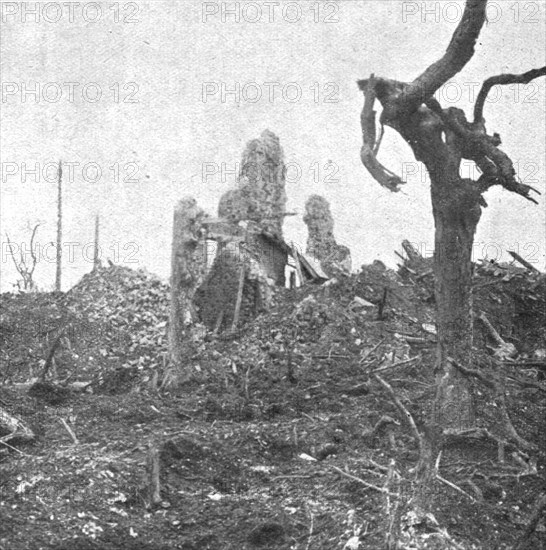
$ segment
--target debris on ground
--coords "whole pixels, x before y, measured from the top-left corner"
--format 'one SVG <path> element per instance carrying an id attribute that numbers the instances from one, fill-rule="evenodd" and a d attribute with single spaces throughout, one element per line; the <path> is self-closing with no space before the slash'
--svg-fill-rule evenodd
<path id="1" fill-rule="evenodd" d="M 419 427 L 423 424 L 434 396 L 435 322 L 432 265 L 428 258 L 393 271 L 378 261 L 351 275 L 340 273 L 325 284 L 277 290 L 272 308 L 232 331 L 201 330 L 185 351 L 184 360 L 192 375 L 183 386 L 160 389 L 169 369 L 167 353 L 169 286 L 148 273 L 117 266 L 95 269 L 67 293 L 3 295 L 0 307 L 0 410 L 24 422 L 34 436 L 31 443 L 3 437 L 15 431 L 0 428 L 0 549 L 25 550 L 40 548 L 212 549 L 295 548 L 304 549 L 381 548 L 385 541 L 387 499 L 393 504 L 418 455 L 417 444 L 372 374 L 384 375 Z M 545 477 L 544 447 L 524 453 L 495 444 L 503 439 L 497 395 L 487 386 L 473 379 L 482 432 L 494 438 L 479 438 L 463 456 L 455 443 L 443 454 L 439 467 L 441 489 L 434 518 L 462 548 L 512 548 L 524 535 L 528 549 L 546 546 L 546 525 L 537 513 Z M 517 266 L 482 263 L 474 266 L 475 354 L 480 364 L 492 361 L 501 341 L 512 351 L 497 361 L 506 371 L 505 401 L 513 426 L 524 440 L 538 443 L 546 440 L 544 387 L 546 292 L 546 276 Z M 60 343 L 45 381 L 42 376 L 48 352 L 61 333 Z M 495 337 L 480 316 L 495 329 Z"/>

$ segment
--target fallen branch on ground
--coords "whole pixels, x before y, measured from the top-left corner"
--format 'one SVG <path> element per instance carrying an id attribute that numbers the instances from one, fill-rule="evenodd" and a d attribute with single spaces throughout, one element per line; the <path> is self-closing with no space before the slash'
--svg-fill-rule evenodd
<path id="1" fill-rule="evenodd" d="M 400 412 L 404 420 L 407 424 L 418 443 L 420 456 L 421 456 L 425 447 L 424 436 L 419 431 L 416 425 L 414 418 L 404 405 L 401 402 L 390 385 L 378 375 L 374 373 L 374 378 L 380 383 L 390 396 L 395 405 Z"/>
<path id="2" fill-rule="evenodd" d="M 379 492 L 388 494 L 391 496 L 398 496 L 389 492 L 386 488 L 379 487 L 375 485 L 369 483 L 353 475 L 346 472 L 335 466 L 331 466 L 332 470 L 333 469 L 345 477 L 352 480 L 357 482 L 369 488 Z"/>
<path id="3" fill-rule="evenodd" d="M 467 497 L 472 501 L 470 502 L 476 502 L 476 499 L 473 497 L 468 493 L 453 483 L 439 475 L 440 474 L 436 474 L 436 479 L 441 482 Z"/>
<path id="4" fill-rule="evenodd" d="M 534 266 L 520 256 L 520 255 L 513 251 L 508 251 L 509 254 L 517 261 L 532 273 L 540 273 L 540 271 Z"/>
<path id="5" fill-rule="evenodd" d="M 418 360 L 422 359 L 421 358 L 420 354 L 416 356 L 409 359 L 397 362 L 391 365 L 384 366 L 370 371 L 371 374 L 376 374 L 376 373 L 394 369 L 398 367 L 408 365 L 412 363 L 417 360 Z"/>
<path id="6" fill-rule="evenodd" d="M 68 424 L 64 418 L 60 418 L 60 420 L 63 425 L 73 441 L 75 445 L 79 444 L 79 442 L 74 432 Z"/>
<path id="7" fill-rule="evenodd" d="M 486 313 L 481 312 L 478 318 L 483 324 L 487 330 L 488 334 L 494 341 L 497 347 L 494 354 L 498 359 L 504 360 L 508 359 L 517 355 L 517 351 L 514 345 L 510 343 L 505 342 L 489 321 L 485 314 Z"/>
<path id="8" fill-rule="evenodd" d="M 16 438 L 27 441 L 31 441 L 35 439 L 35 435 L 31 429 L 20 419 L 15 416 L 9 414 L 4 409 L 0 407 L 0 427 L 10 433 L 0 438 L 0 442 L 6 442 L 12 439 Z"/>

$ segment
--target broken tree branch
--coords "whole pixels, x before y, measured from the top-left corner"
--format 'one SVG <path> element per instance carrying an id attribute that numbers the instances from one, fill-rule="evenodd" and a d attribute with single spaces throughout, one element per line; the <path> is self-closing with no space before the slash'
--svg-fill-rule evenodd
<path id="1" fill-rule="evenodd" d="M 486 12 L 487 0 L 467 0 L 463 14 L 444 55 L 437 61 L 431 65 L 409 85 L 408 90 L 403 96 L 397 111 L 415 111 L 419 105 L 425 102 L 444 84 L 462 70 L 474 54 L 474 49 L 482 27 L 486 20 Z"/>
<path id="2" fill-rule="evenodd" d="M 401 414 L 402 417 L 410 429 L 418 443 L 420 456 L 422 454 L 425 447 L 424 436 L 419 432 L 414 419 L 411 414 L 396 395 L 392 387 L 386 381 L 376 374 L 374 374 L 374 378 L 380 383 L 390 396 L 393 402 Z"/>
<path id="3" fill-rule="evenodd" d="M 535 79 L 546 74 L 546 66 L 539 69 L 533 69 L 521 74 L 507 74 L 497 75 L 489 78 L 484 81 L 481 89 L 478 95 L 474 109 L 474 123 L 479 123 L 483 122 L 483 108 L 488 94 L 492 87 L 496 85 L 519 84 L 526 84 Z"/>
<path id="4" fill-rule="evenodd" d="M 523 378 L 508 374 L 507 379 L 512 381 L 520 385 L 524 388 L 531 388 L 536 389 L 545 393 L 546 393 L 546 385 L 532 380 Z"/>
<path id="5" fill-rule="evenodd" d="M 343 470 L 335 466 L 331 466 L 332 470 L 333 469 L 342 475 L 365 486 L 366 487 L 382 493 L 386 493 L 389 491 L 385 488 L 379 487 L 375 485 L 369 483 L 353 475 L 343 471 Z M 391 497 L 396 495 L 389 493 Z"/>
<path id="6" fill-rule="evenodd" d="M 470 502 L 476 502 L 476 499 L 473 497 L 468 493 L 453 483 L 438 474 L 436 474 L 436 479 L 441 482 L 467 497 L 472 501 Z"/>
<path id="7" fill-rule="evenodd" d="M 375 121 L 376 113 L 373 109 L 376 97 L 374 75 L 372 74 L 364 89 L 364 105 L 361 115 L 361 122 L 363 142 L 361 150 L 361 160 L 363 164 L 375 180 L 383 186 L 394 192 L 399 191 L 398 185 L 405 183 L 401 178 L 382 165 L 377 159 L 376 154 L 379 146 L 379 142 L 376 143 L 376 125 Z"/>
<path id="8" fill-rule="evenodd" d="M 70 436 L 74 444 L 78 445 L 79 443 L 74 431 L 73 431 L 64 418 L 61 417 L 60 420 L 66 430 Z"/>
<path id="9" fill-rule="evenodd" d="M 540 273 L 540 271 L 534 266 L 524 259 L 518 254 L 516 252 L 512 251 L 509 250 L 508 252 L 513 258 L 530 271 L 534 273 Z"/>
<path id="10" fill-rule="evenodd" d="M 445 128 L 451 130 L 459 140 L 461 148 L 462 157 L 475 162 L 483 173 L 477 182 L 479 192 L 483 193 L 495 185 L 500 185 L 509 191 L 513 192 L 538 205 L 536 200 L 529 195 L 531 191 L 541 195 L 538 190 L 519 181 L 511 159 L 502 151 L 498 147 L 500 140 L 499 135 L 489 136 L 486 132 L 483 124 L 472 124 L 467 121 L 463 110 L 452 107 L 444 110 L 436 99 L 431 97 L 426 102 L 427 107 L 434 113 L 439 116 Z"/>
<path id="11" fill-rule="evenodd" d="M 513 344 L 505 342 L 489 321 L 484 312 L 481 312 L 478 318 L 484 325 L 489 335 L 494 341 L 497 347 L 494 353 L 495 357 L 501 360 L 505 360 L 517 356 L 517 350 Z"/>

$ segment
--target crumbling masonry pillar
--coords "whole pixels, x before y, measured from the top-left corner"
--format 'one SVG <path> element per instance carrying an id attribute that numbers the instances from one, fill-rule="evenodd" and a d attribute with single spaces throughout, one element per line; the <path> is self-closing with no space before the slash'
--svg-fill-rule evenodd
<path id="1" fill-rule="evenodd" d="M 188 328 L 197 318 L 193 300 L 196 291 L 202 283 L 206 269 L 205 231 L 202 224 L 206 216 L 203 210 L 197 206 L 195 199 L 191 197 L 186 197 L 177 204 L 174 211 L 171 268 L 171 304 L 169 330 L 169 349 L 171 362 L 180 367 L 184 340 L 188 335 Z"/>
<path id="2" fill-rule="evenodd" d="M 307 254 L 313 257 L 320 263 L 321 267 L 326 274 L 331 277 L 335 276 L 339 272 L 350 272 L 351 268 L 351 254 L 349 249 L 345 246 L 337 244 L 334 235 L 334 222 L 328 201 L 321 196 L 317 195 L 311 195 L 308 199 L 305 206 L 305 214 L 303 219 L 308 229 Z"/>

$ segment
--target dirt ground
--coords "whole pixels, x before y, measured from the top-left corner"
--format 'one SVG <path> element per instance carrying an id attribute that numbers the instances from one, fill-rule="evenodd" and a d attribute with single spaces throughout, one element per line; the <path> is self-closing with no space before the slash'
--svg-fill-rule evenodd
<path id="1" fill-rule="evenodd" d="M 273 549 L 316 550 L 384 548 L 390 510 L 411 488 L 412 471 L 417 459 L 417 444 L 388 396 L 370 373 L 378 367 L 421 428 L 434 394 L 434 305 L 429 280 L 407 278 L 375 265 L 331 284 L 280 293 L 275 308 L 234 334 L 206 335 L 188 346 L 185 383 L 165 386 L 171 371 L 163 359 L 165 351 L 166 289 L 147 275 L 114 269 L 91 277 L 68 295 L 3 296 L 0 312 L 2 347 L 0 407 L 28 423 L 38 438 L 31 444 L 11 440 L 0 446 L 0 550 L 161 549 Z M 507 447 L 504 461 L 499 461 L 497 444 L 487 439 L 451 446 L 443 451 L 432 508 L 439 524 L 463 549 L 511 549 L 527 526 L 538 496 L 545 490 L 546 421 L 544 391 L 506 380 L 507 409 L 520 436 L 538 446 L 538 451 L 515 454 Z M 544 280 L 524 278 L 521 271 L 506 269 L 496 274 L 487 266 L 476 276 L 476 307 L 485 312 L 506 341 L 514 342 L 523 359 L 544 344 Z M 86 392 L 58 391 L 54 387 L 21 385 L 39 372 L 53 333 L 69 322 L 73 329 L 58 351 L 57 378 L 68 382 L 92 380 Z M 497 406 L 488 388 L 473 381 L 480 425 L 501 436 Z M 146 462 L 151 448 L 159 451 L 161 501 L 150 505 Z M 546 524 L 542 517 L 527 545 L 528 550 L 546 548 Z M 476 323 L 476 357 L 490 353 L 488 339 Z M 518 377 L 540 384 L 540 370 L 517 370 Z M 372 430 L 385 415 L 391 418 L 382 429 Z M 384 492 L 390 467 L 389 495 Z M 439 548 L 431 535 L 429 548 Z"/>

